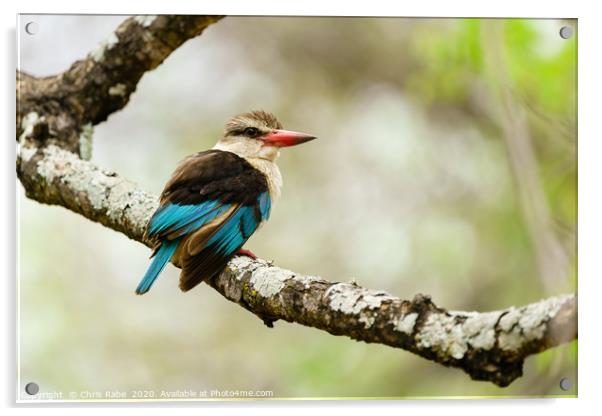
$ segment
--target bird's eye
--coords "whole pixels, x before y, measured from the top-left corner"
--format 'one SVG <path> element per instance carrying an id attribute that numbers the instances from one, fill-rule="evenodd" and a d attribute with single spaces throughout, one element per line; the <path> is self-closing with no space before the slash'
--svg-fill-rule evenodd
<path id="1" fill-rule="evenodd" d="M 248 137 L 255 137 L 259 134 L 259 130 L 257 128 L 251 127 L 249 127 L 244 129 L 243 134 Z"/>

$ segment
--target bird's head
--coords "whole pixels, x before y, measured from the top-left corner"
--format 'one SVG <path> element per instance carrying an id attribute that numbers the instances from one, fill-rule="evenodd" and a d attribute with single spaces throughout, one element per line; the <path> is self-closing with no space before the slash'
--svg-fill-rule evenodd
<path id="1" fill-rule="evenodd" d="M 246 158 L 260 158 L 273 161 L 277 158 L 280 148 L 292 146 L 306 142 L 314 139 L 317 137 L 307 134 L 284 130 L 282 125 L 273 114 L 262 111 L 252 111 L 252 112 L 240 114 L 234 117 L 226 123 L 223 137 L 218 142 L 214 148 L 220 150 L 229 151 Z"/>

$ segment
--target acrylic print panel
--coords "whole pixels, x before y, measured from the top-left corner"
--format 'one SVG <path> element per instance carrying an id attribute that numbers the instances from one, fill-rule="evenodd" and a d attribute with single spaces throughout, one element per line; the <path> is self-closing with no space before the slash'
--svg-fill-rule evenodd
<path id="1" fill-rule="evenodd" d="M 22 401 L 69 401 L 324 398 L 566 397 L 577 396 L 576 269 L 576 74 L 577 20 L 282 17 L 20 15 L 18 24 L 19 54 L 17 162 L 19 202 L 18 399 Z M 159 210 L 159 197 L 180 160 L 195 153 L 165 189 Z M 240 246 L 255 253 L 257 260 L 236 253 Z M 281 198 L 275 163 L 284 177 Z"/>

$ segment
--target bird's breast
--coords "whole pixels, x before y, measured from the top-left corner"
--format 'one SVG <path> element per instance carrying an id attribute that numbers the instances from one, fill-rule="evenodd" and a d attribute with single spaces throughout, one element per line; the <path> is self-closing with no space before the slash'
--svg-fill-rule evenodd
<path id="1" fill-rule="evenodd" d="M 279 169 L 275 162 L 266 159 L 258 158 L 245 158 L 252 166 L 263 174 L 266 178 L 272 202 L 275 202 L 280 196 L 283 183 L 281 174 Z"/>

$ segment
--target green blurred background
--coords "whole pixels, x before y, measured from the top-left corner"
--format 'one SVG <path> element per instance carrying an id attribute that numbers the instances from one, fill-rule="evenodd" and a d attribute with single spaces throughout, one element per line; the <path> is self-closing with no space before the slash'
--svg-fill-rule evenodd
<path id="1" fill-rule="evenodd" d="M 283 152 L 279 162 L 286 185 L 268 223 L 246 247 L 282 267 L 334 281 L 355 280 L 361 285 L 410 299 L 416 293 L 429 293 L 437 304 L 452 309 L 485 311 L 530 303 L 551 295 L 576 291 L 576 49 L 576 36 L 564 41 L 558 34 L 564 24 L 577 30 L 575 20 L 228 17 L 178 49 L 158 69 L 146 74 L 126 107 L 95 128 L 93 161 L 139 183 L 141 187 L 158 195 L 177 162 L 186 155 L 213 146 L 229 116 L 256 108 L 275 112 L 286 128 L 316 134 L 320 140 Z M 149 249 L 117 233 L 59 207 L 44 206 L 27 199 L 19 185 L 20 312 L 19 324 L 21 384 L 35 380 L 43 391 L 218 389 L 273 390 L 275 397 L 363 397 L 543 395 L 576 394 L 576 341 L 526 360 L 524 376 L 505 389 L 472 380 L 465 374 L 386 346 L 362 343 L 281 321 L 273 329 L 203 285 L 183 295 L 177 287 L 178 270 L 170 265 L 147 296 L 134 296 L 134 290 L 148 263 Z M 20 36 L 20 68 L 37 76 L 58 73 L 94 49 L 126 16 L 52 16 L 34 16 L 40 28 L 36 36 Z M 566 393 L 558 388 L 561 377 L 570 378 L 574 386 Z"/>

